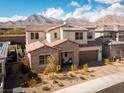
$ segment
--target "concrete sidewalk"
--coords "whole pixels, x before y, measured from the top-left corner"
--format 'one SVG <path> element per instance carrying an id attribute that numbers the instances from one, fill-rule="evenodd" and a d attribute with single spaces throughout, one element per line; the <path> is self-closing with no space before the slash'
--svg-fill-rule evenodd
<path id="1" fill-rule="evenodd" d="M 117 73 L 108 75 L 94 80 L 89 81 L 79 84 L 69 87 L 62 89 L 51 93 L 94 93 L 109 87 L 120 83 L 123 82 L 124 82 L 124 72 L 119 72 Z"/>

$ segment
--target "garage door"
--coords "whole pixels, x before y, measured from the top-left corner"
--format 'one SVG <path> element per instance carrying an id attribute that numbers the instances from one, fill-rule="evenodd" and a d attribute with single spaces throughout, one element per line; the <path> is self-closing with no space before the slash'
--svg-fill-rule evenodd
<path id="1" fill-rule="evenodd" d="M 79 59 L 80 63 L 90 62 L 93 61 L 97 61 L 98 57 L 98 50 L 94 50 L 90 51 L 80 51 L 79 54 Z"/>

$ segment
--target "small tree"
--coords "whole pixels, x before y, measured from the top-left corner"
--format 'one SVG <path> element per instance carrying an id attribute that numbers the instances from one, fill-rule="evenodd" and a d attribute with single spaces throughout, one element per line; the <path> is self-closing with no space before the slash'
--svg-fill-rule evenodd
<path id="1" fill-rule="evenodd" d="M 53 55 L 51 55 L 47 57 L 47 61 L 48 63 L 43 73 L 46 74 L 50 72 L 55 72 L 55 70 L 57 63 L 56 57 Z"/>

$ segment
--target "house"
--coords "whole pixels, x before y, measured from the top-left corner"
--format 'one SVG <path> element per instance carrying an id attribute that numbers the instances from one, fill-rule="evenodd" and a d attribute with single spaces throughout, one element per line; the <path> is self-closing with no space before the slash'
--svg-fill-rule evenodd
<path id="1" fill-rule="evenodd" d="M 4 79 L 6 76 L 6 72 L 5 65 L 8 51 L 8 48 L 9 42 L 0 42 L 0 93 L 3 93 L 4 83 Z"/>
<path id="2" fill-rule="evenodd" d="M 100 43 L 95 41 L 95 31 L 96 27 L 90 26 L 73 26 L 65 24 L 57 24 L 52 25 L 48 24 L 49 25 L 28 25 L 26 28 L 26 48 L 28 55 L 29 60 L 31 69 L 36 71 L 40 71 L 46 66 L 47 62 L 47 56 L 51 55 L 55 55 L 59 64 L 69 63 L 70 62 L 77 65 L 77 66 L 85 63 L 90 62 L 98 61 L 98 62 L 102 60 L 102 47 Z"/>
<path id="3" fill-rule="evenodd" d="M 123 58 L 124 56 L 124 47 L 123 49 L 124 45 L 124 25 L 116 22 L 116 23 L 105 24 L 105 23 L 101 25 L 98 25 L 96 30 L 95 33 L 95 39 L 96 39 L 103 43 L 103 56 L 105 57 L 109 57 L 113 59 Z"/>

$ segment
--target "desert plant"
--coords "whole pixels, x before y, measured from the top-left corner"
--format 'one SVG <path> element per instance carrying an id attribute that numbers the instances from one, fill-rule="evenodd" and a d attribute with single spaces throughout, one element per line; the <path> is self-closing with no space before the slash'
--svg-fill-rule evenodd
<path id="1" fill-rule="evenodd" d="M 61 81 L 60 83 L 59 81 L 58 86 L 63 87 L 64 85 Z"/>
<path id="2" fill-rule="evenodd" d="M 109 65 L 110 64 L 111 66 L 112 63 L 109 58 L 106 58 L 105 61 L 105 65 Z"/>
<path id="3" fill-rule="evenodd" d="M 20 66 L 22 74 L 28 74 L 26 73 L 30 72 L 30 67 L 27 65 L 22 63 Z"/>
<path id="4" fill-rule="evenodd" d="M 78 69 L 77 65 L 73 64 L 71 66 L 71 71 L 77 71 Z"/>
<path id="5" fill-rule="evenodd" d="M 19 85 L 22 87 L 29 87 L 29 86 L 28 82 L 23 80 L 19 80 Z"/>
<path id="6" fill-rule="evenodd" d="M 86 80 L 86 78 L 82 76 L 81 75 L 80 79 L 85 80 Z"/>
<path id="7" fill-rule="evenodd" d="M 36 78 L 38 75 L 34 72 L 31 71 L 26 75 L 30 78 Z"/>
<path id="8" fill-rule="evenodd" d="M 47 82 L 43 80 L 42 82 L 43 86 L 45 84 L 47 84 Z"/>
<path id="9" fill-rule="evenodd" d="M 50 75 L 48 76 L 52 79 L 54 79 L 58 78 L 57 74 L 53 73 Z"/>
<path id="10" fill-rule="evenodd" d="M 31 87 L 34 87 L 36 84 L 36 80 L 34 79 L 32 79 L 28 81 L 28 85 Z"/>
<path id="11" fill-rule="evenodd" d="M 43 85 L 45 86 L 42 86 L 42 90 L 45 91 L 50 91 L 50 87 L 47 86 L 47 85 Z"/>
<path id="12" fill-rule="evenodd" d="M 88 64 L 84 64 L 83 67 L 83 72 L 85 75 L 88 71 L 89 73 Z"/>
<path id="13" fill-rule="evenodd" d="M 56 65 L 55 68 L 55 72 L 58 73 L 61 71 L 61 66 L 60 65 Z"/>

